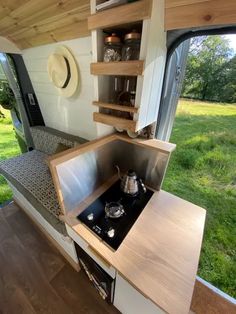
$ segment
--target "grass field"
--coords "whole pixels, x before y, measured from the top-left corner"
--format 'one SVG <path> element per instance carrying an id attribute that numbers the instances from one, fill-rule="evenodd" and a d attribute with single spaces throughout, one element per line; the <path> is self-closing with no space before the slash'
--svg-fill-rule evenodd
<path id="1" fill-rule="evenodd" d="M 204 103 L 181 100 L 179 103 L 174 127 L 170 141 L 177 144 L 177 149 L 172 155 L 164 183 L 163 189 L 205 208 L 207 212 L 205 232 L 198 274 L 203 278 L 230 295 L 236 298 L 236 105 Z"/>
<path id="2" fill-rule="evenodd" d="M 0 160 L 2 160 L 19 155 L 20 154 L 20 150 L 17 141 L 15 137 L 11 120 L 10 116 L 10 112 L 1 108 L 1 110 L 4 114 L 6 117 L 5 119 L 1 118 L 0 119 Z M 0 175 L 0 205 L 7 201 L 8 200 L 12 197 L 12 195 L 11 191 L 6 182 L 4 178 Z"/>

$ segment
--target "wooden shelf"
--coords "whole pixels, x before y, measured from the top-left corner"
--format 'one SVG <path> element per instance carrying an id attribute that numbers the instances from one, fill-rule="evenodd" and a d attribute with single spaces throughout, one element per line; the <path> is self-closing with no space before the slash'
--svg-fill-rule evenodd
<path id="1" fill-rule="evenodd" d="M 88 29 L 91 30 L 124 24 L 131 23 L 139 21 L 150 18 L 151 14 L 151 8 L 152 0 L 140 0 L 131 4 L 127 4 L 99 12 L 88 17 Z"/>
<path id="2" fill-rule="evenodd" d="M 136 76 L 141 75 L 143 74 L 144 62 L 143 60 L 136 60 L 134 61 L 128 61 L 108 62 L 103 62 L 91 63 L 90 68 L 91 74 L 96 75 L 110 75 L 131 76 Z"/>
<path id="3" fill-rule="evenodd" d="M 124 119 L 123 118 L 115 117 L 110 115 L 94 112 L 93 115 L 93 119 L 94 121 L 102 123 L 113 126 L 114 127 L 118 127 L 125 130 L 129 130 L 133 132 L 137 131 L 136 130 L 136 121 Z"/>
<path id="4" fill-rule="evenodd" d="M 125 106 L 116 104 L 106 103 L 98 101 L 93 101 L 93 105 L 104 108 L 115 110 L 124 111 L 122 112 L 138 113 L 139 109 L 140 108 L 135 107 Z"/>

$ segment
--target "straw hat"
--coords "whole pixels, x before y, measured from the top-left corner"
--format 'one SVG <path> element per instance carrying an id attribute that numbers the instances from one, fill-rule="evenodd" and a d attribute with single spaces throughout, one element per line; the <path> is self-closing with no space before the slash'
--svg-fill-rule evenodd
<path id="1" fill-rule="evenodd" d="M 62 96 L 68 97 L 72 96 L 75 92 L 77 88 L 78 84 L 78 72 L 76 63 L 74 58 L 70 51 L 64 46 L 58 46 L 55 51 L 55 53 L 51 54 L 48 59 L 47 69 L 49 77 L 52 83 L 58 88 L 59 92 Z"/>

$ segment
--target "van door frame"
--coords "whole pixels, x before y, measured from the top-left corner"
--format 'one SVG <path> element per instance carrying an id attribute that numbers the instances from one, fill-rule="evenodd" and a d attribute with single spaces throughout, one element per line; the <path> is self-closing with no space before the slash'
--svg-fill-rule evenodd
<path id="1" fill-rule="evenodd" d="M 167 32 L 167 56 L 163 84 L 159 110 L 157 120 L 157 124 L 155 132 L 155 138 L 163 140 L 168 142 L 172 131 L 175 118 L 175 114 L 167 115 L 167 111 L 171 111 L 175 113 L 175 108 L 171 108 L 172 106 L 177 107 L 179 97 L 169 104 L 165 102 L 165 91 L 171 89 L 167 87 L 168 81 L 168 75 L 171 58 L 176 49 L 180 46 L 181 43 L 194 37 L 203 36 L 236 34 L 236 26 L 214 26 L 214 28 L 210 28 L 208 29 L 204 28 L 200 29 L 184 30 L 175 30 Z M 178 65 L 177 63 L 172 71 L 176 74 Z M 165 125 L 165 128 L 169 131 L 164 132 L 160 129 Z M 180 92 L 181 94 L 181 85 L 179 85 Z M 170 107 L 167 110 L 166 106 Z M 183 59 L 182 63 L 184 67 Z M 172 99 L 170 96 L 170 102 Z"/>

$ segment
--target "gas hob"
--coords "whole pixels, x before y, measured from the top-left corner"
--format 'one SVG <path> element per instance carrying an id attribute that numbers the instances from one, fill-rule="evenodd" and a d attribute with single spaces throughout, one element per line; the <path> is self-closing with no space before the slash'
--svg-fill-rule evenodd
<path id="1" fill-rule="evenodd" d="M 150 199 L 153 194 L 151 190 L 147 189 L 146 193 L 141 192 L 135 197 L 125 195 L 120 189 L 120 181 L 117 181 L 107 190 L 83 211 L 77 218 L 113 249 L 117 250 L 120 245 Z M 116 214 L 112 219 L 109 215 L 109 211 L 115 212 L 113 208 L 117 206 Z"/>

